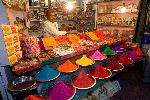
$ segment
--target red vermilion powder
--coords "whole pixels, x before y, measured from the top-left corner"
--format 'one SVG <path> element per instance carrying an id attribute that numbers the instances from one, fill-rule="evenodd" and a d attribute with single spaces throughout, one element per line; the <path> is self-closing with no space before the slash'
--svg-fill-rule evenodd
<path id="1" fill-rule="evenodd" d="M 120 45 L 120 48 L 127 49 L 129 49 L 129 46 L 125 43 L 124 43 Z"/>
<path id="2" fill-rule="evenodd" d="M 106 65 L 108 69 L 110 69 L 114 71 L 118 71 L 123 69 L 124 67 L 120 64 L 119 63 L 117 59 L 113 56 L 112 56 L 109 61 Z"/>
<path id="3" fill-rule="evenodd" d="M 138 56 L 143 56 L 144 55 L 141 49 L 139 48 L 141 47 L 137 47 L 137 49 L 135 51 Z"/>
<path id="4" fill-rule="evenodd" d="M 102 32 L 97 31 L 96 33 L 95 31 L 95 35 L 101 40 L 104 40 L 106 37 L 104 33 Z"/>
<path id="5" fill-rule="evenodd" d="M 85 34 L 83 33 L 78 33 L 78 36 L 82 39 L 87 40 L 91 40 L 89 41 L 93 40 Z"/>
<path id="6" fill-rule="evenodd" d="M 93 78 L 83 70 L 82 69 L 80 73 L 73 81 L 74 86 L 78 87 L 79 88 L 87 88 L 92 86 L 95 82 Z"/>
<path id="7" fill-rule="evenodd" d="M 111 73 L 108 69 L 106 69 L 101 65 L 98 66 L 97 65 L 95 70 L 90 70 L 91 75 L 92 75 L 97 78 L 103 79 L 108 77 L 112 74 Z"/>
<path id="8" fill-rule="evenodd" d="M 127 54 L 124 53 L 120 55 L 119 60 L 118 58 L 119 63 L 126 64 L 133 64 L 133 60 L 130 58 L 129 57 Z"/>
<path id="9" fill-rule="evenodd" d="M 63 43 L 64 42 L 70 42 L 68 37 L 64 36 L 58 36 L 54 38 L 59 42 Z"/>

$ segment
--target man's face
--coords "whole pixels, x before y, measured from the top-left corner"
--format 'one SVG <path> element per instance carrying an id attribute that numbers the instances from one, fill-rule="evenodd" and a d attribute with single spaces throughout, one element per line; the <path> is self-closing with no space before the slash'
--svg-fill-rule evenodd
<path id="1" fill-rule="evenodd" d="M 56 20 L 56 15 L 52 14 L 48 14 L 47 17 L 47 19 L 51 22 L 55 22 Z"/>

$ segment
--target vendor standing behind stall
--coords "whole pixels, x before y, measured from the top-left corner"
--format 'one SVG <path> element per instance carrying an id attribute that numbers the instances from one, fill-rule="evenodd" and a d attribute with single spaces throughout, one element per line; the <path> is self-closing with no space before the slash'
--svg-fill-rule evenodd
<path id="1" fill-rule="evenodd" d="M 66 33 L 66 31 L 59 31 L 58 29 L 58 25 L 56 21 L 56 11 L 54 9 L 51 9 L 47 10 L 46 14 L 47 20 L 43 22 L 43 25 L 44 37 L 57 36 L 61 35 L 65 35 Z"/>

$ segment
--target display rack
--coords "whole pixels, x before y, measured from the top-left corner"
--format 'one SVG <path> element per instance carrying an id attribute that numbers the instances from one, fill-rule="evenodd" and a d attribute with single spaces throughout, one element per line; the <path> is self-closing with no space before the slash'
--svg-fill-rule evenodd
<path id="1" fill-rule="evenodd" d="M 110 33 L 115 33 L 116 31 L 114 30 L 118 30 L 118 33 L 124 33 L 123 31 L 125 30 L 130 31 L 131 29 L 132 33 L 133 36 L 133 32 L 135 28 L 137 18 L 138 14 L 138 10 L 139 0 L 135 2 L 135 0 L 109 0 L 107 1 L 102 1 L 98 2 L 97 20 L 97 26 L 98 30 L 109 30 Z"/>
<path id="2" fill-rule="evenodd" d="M 72 60 L 80 57 L 81 55 L 86 54 L 90 54 L 90 53 L 95 51 L 96 50 L 102 50 L 108 46 L 109 45 L 101 45 L 99 48 L 88 52 L 87 51 L 79 53 L 80 54 L 76 54 L 72 55 L 74 54 L 68 55 L 62 57 L 64 58 L 58 57 L 57 57 L 50 59 L 47 60 L 42 63 L 42 66 L 49 65 L 54 68 L 56 68 L 58 66 L 59 62 L 64 61 L 67 59 Z M 77 100 L 89 93 L 97 89 L 103 85 L 105 83 L 115 76 L 121 72 L 119 70 L 118 72 L 112 71 L 112 76 L 109 78 L 101 80 L 100 79 L 96 79 L 96 82 L 95 86 L 94 86 L 91 88 L 83 90 L 77 90 L 76 94 L 73 98 L 72 100 Z M 66 82 L 66 83 L 70 83 L 71 82 L 73 77 L 77 75 L 79 71 L 74 72 L 76 73 L 68 73 L 70 74 L 61 73 L 61 74 L 58 79 L 55 80 L 50 82 L 46 82 L 41 85 L 41 90 L 42 92 L 46 92 L 47 93 L 48 88 L 53 86 L 56 82 L 57 84 L 57 81 L 61 81 L 59 80 Z M 111 47 L 116 46 L 121 44 L 121 42 L 119 42 L 113 45 L 111 45 Z M 86 72 L 87 70 L 88 72 L 89 68 L 81 68 L 84 69 Z M 98 62 L 93 65 L 91 66 L 95 66 L 99 64 L 99 62 Z"/>

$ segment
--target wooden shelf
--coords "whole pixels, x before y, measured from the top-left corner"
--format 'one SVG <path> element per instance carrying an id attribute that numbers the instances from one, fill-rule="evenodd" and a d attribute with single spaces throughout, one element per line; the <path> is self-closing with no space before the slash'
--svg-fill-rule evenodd
<path id="1" fill-rule="evenodd" d="M 125 13 L 98 13 L 99 15 L 102 14 L 104 15 L 111 14 L 109 15 L 114 14 L 138 14 L 138 12 L 129 12 Z"/>
<path id="2" fill-rule="evenodd" d="M 143 34 L 150 34 L 150 32 L 146 32 Z"/>
<path id="3" fill-rule="evenodd" d="M 30 20 L 30 22 L 41 22 L 43 20 Z"/>
<path id="4" fill-rule="evenodd" d="M 110 0 L 106 1 L 100 1 L 97 3 L 104 3 L 117 2 L 127 2 L 132 0 L 114 0 L 108 1 Z"/>
<path id="5" fill-rule="evenodd" d="M 31 6 L 28 8 L 33 9 L 38 9 L 43 8 L 44 9 L 48 9 L 48 6 L 42 7 L 44 6 Z"/>
<path id="6" fill-rule="evenodd" d="M 121 26 L 117 25 L 98 25 L 97 23 L 97 26 L 102 27 L 112 27 L 125 28 L 134 28 L 134 26 L 123 26 L 119 25 Z"/>

